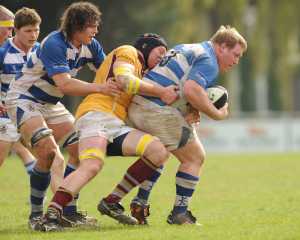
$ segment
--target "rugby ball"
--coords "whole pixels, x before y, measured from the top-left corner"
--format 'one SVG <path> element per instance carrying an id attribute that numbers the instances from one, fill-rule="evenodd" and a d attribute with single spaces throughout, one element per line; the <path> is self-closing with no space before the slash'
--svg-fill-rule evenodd
<path id="1" fill-rule="evenodd" d="M 215 86 L 210 87 L 206 89 L 208 96 L 208 97 L 217 109 L 219 109 L 223 107 L 228 100 L 228 94 L 227 90 L 223 87 L 219 85 L 215 85 Z"/>

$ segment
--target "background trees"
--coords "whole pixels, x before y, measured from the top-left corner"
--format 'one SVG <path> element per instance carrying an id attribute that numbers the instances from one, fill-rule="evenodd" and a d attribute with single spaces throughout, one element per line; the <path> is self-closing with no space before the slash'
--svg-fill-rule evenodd
<path id="1" fill-rule="evenodd" d="M 198 42 L 209 39 L 212 34 L 222 25 L 228 24 L 236 27 L 248 40 L 248 51 L 242 59 L 240 65 L 231 73 L 221 77 L 221 84 L 229 89 L 231 104 L 231 111 L 237 115 L 241 111 L 253 111 L 257 114 L 264 114 L 270 111 L 300 111 L 300 101 L 296 100 L 300 89 L 299 46 L 299 24 L 300 16 L 298 12 L 300 5 L 300 1 L 296 0 L 284 1 L 274 0 L 257 1 L 253 0 L 147 0 L 94 0 L 93 2 L 98 5 L 103 13 L 103 20 L 98 37 L 107 53 L 118 45 L 132 43 L 136 36 L 144 32 L 155 32 L 164 36 L 171 46 L 182 42 Z M 59 24 L 59 18 L 64 8 L 74 1 L 66 0 L 40 1 L 36 0 L 2 0 L 1 3 L 14 11 L 23 6 L 35 8 L 39 12 L 43 19 L 41 27 L 41 38 L 51 31 L 56 29 Z M 78 101 L 66 99 L 72 110 Z M 88 79 L 93 79 L 85 70 L 81 75 Z"/>

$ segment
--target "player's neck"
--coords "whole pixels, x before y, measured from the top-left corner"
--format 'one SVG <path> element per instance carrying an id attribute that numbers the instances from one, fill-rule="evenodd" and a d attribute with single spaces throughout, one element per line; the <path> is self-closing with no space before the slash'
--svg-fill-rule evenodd
<path id="1" fill-rule="evenodd" d="M 81 49 L 82 44 L 83 43 L 75 38 L 74 38 L 70 40 L 71 44 L 79 50 Z"/>
<path id="2" fill-rule="evenodd" d="M 22 43 L 16 35 L 13 39 L 13 43 L 21 50 L 25 52 L 27 54 L 32 47 L 29 47 Z"/>

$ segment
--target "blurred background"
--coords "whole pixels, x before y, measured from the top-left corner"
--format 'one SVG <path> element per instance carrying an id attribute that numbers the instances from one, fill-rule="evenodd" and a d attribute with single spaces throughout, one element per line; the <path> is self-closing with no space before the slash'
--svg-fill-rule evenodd
<path id="1" fill-rule="evenodd" d="M 300 16 L 298 12 L 300 8 L 300 1 L 296 0 L 282 1 L 276 0 L 152 0 L 100 0 L 91 2 L 96 4 L 102 12 L 102 23 L 97 38 L 102 44 L 106 53 L 119 45 L 131 43 L 140 34 L 146 32 L 155 32 L 164 36 L 170 46 L 181 43 L 201 42 L 210 38 L 220 25 L 232 25 L 248 40 L 248 50 L 234 70 L 220 77 L 220 84 L 229 89 L 231 120 L 217 123 L 204 118 L 201 123 L 199 133 L 208 149 L 214 151 L 300 151 L 300 100 L 299 96 L 300 88 L 300 24 Z M 36 9 L 42 18 L 40 40 L 59 26 L 59 19 L 64 9 L 74 1 L 60 0 L 43 1 L 37 0 L 0 0 L 0 3 L 15 12 L 19 8 L 24 6 Z M 64 102 L 73 113 L 80 99 L 73 97 L 65 97 Z M 84 68 L 79 78 L 91 81 L 94 77 Z"/>

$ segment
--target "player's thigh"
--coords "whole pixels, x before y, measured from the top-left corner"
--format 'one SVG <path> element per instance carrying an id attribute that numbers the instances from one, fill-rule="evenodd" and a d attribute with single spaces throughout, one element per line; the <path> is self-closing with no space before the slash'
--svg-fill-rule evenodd
<path id="1" fill-rule="evenodd" d="M 191 126 L 187 123 L 181 113 L 177 109 L 166 106 L 164 107 L 157 107 L 153 110 L 143 106 L 137 104 L 131 103 L 129 110 L 129 116 L 135 127 L 150 134 L 159 138 L 160 140 L 170 151 L 181 147 L 187 144 L 193 137 L 193 130 Z"/>
<path id="2" fill-rule="evenodd" d="M 99 136 L 90 136 L 92 137 L 81 138 L 79 141 L 79 146 L 78 144 L 79 152 L 79 158 L 81 169 L 86 169 L 86 171 L 94 173 L 93 174 L 93 175 L 97 174 L 101 169 L 104 163 L 104 159 L 106 154 L 107 143 L 107 139 L 103 137 Z"/>
<path id="3" fill-rule="evenodd" d="M 20 126 L 19 130 L 21 134 L 23 140 L 25 144 L 30 146 L 31 144 L 31 140 L 34 133 L 40 129 L 44 128 L 47 129 L 49 128 L 41 115 L 39 116 L 35 116 L 24 121 L 22 125 Z"/>
<path id="4" fill-rule="evenodd" d="M 57 143 L 62 146 L 67 145 L 68 138 L 72 136 L 71 135 L 75 133 L 74 120 L 74 118 L 72 114 L 65 108 L 63 104 L 59 103 L 55 104 L 56 105 L 51 104 L 45 105 L 45 106 L 41 111 L 46 121 L 48 126 L 53 130 L 53 135 Z"/>
<path id="5" fill-rule="evenodd" d="M 126 136 L 122 144 L 122 151 L 124 156 L 136 156 L 134 155 L 140 156 L 144 154 L 147 154 L 150 150 L 148 150 L 152 148 L 152 152 L 155 150 L 155 146 L 158 145 L 157 148 L 158 151 L 160 146 L 162 151 L 164 151 L 164 147 L 160 142 L 158 138 L 154 137 L 151 135 L 136 129 L 132 129 Z"/>
<path id="6" fill-rule="evenodd" d="M 57 142 L 61 142 L 61 141 L 64 137 L 70 133 L 76 132 L 75 131 L 75 130 L 73 122 L 69 121 L 64 121 L 66 122 L 57 123 L 53 124 L 49 123 L 47 123 L 48 127 L 53 130 L 53 135 L 56 141 Z"/>

